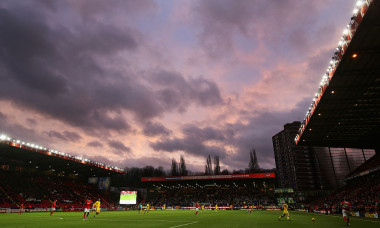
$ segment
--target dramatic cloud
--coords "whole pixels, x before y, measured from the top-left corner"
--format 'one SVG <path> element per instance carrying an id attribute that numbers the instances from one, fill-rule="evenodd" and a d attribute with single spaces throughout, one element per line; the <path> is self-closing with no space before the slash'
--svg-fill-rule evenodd
<path id="1" fill-rule="evenodd" d="M 224 133 L 220 130 L 209 127 L 204 128 L 200 128 L 194 125 L 189 124 L 182 126 L 182 133 L 185 137 L 181 138 L 163 139 L 159 141 L 149 144 L 153 149 L 158 151 L 177 152 L 182 151 L 194 155 L 201 155 L 205 157 L 209 155 L 218 156 L 225 158 L 227 153 L 223 146 L 222 142 L 225 138 Z M 212 146 L 207 143 L 211 141 L 214 142 Z"/>
<path id="2" fill-rule="evenodd" d="M 155 136 L 168 136 L 170 133 L 170 129 L 169 131 L 166 127 L 159 123 L 154 123 L 150 121 L 148 121 L 145 126 L 143 130 L 144 135 L 152 137 Z"/>
<path id="3" fill-rule="evenodd" d="M 176 109 L 180 111 L 186 111 L 186 107 L 187 107 L 193 102 L 203 106 L 214 106 L 222 103 L 220 92 L 218 87 L 215 83 L 201 77 L 187 80 L 182 76 L 178 74 L 171 72 L 162 71 L 156 74 L 155 74 L 150 77 L 150 82 L 154 83 L 157 89 L 157 95 L 159 96 L 159 100 L 163 102 L 167 110 Z"/>
<path id="4" fill-rule="evenodd" d="M 65 131 L 61 133 L 59 132 L 55 131 L 51 130 L 53 131 L 46 132 L 46 136 L 47 135 L 52 138 L 55 138 L 61 140 L 75 142 L 79 142 L 82 138 L 78 133 L 74 132 Z"/>
<path id="5" fill-rule="evenodd" d="M 116 154 L 121 155 L 125 153 L 130 152 L 131 150 L 130 148 L 125 146 L 122 142 L 114 140 L 110 140 L 112 141 L 109 141 L 108 145 L 115 150 L 112 151 Z"/>
<path id="6" fill-rule="evenodd" d="M 1 112 L 0 113 L 0 121 L 6 121 L 6 117 L 7 119 L 6 115 Z"/>
<path id="7" fill-rule="evenodd" d="M 104 145 L 97 141 L 92 141 L 86 144 L 88 145 L 86 146 L 98 148 L 102 148 L 103 146 Z"/>
<path id="8" fill-rule="evenodd" d="M 200 0 L 190 1 L 116 0 L 74 0 L 56 1 L 40 0 L 22 1 L 0 0 L 0 119 L 1 133 L 66 152 L 88 157 L 119 166 L 163 166 L 168 170 L 172 158 L 178 159 L 180 155 L 186 156 L 186 165 L 195 171 L 202 171 L 206 155 L 220 156 L 222 169 L 243 169 L 248 166 L 249 150 L 255 147 L 261 168 L 274 168 L 272 136 L 282 130 L 285 123 L 296 121 L 301 121 L 338 42 L 342 31 L 350 19 L 355 0 L 333 0 L 311 1 L 287 0 L 279 1 L 253 0 Z"/>
<path id="9" fill-rule="evenodd" d="M 29 123 L 28 124 L 32 125 L 36 125 L 37 123 L 37 121 L 33 119 L 29 118 L 28 118 L 25 120 Z"/>

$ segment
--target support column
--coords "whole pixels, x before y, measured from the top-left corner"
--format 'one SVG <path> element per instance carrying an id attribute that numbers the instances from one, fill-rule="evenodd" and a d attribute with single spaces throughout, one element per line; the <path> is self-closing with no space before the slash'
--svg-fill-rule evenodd
<path id="1" fill-rule="evenodd" d="M 336 175 L 335 168 L 331 153 L 330 147 L 328 147 L 330 157 L 333 170 L 334 175 L 335 183 L 336 188 L 338 188 L 338 184 Z"/>
<path id="2" fill-rule="evenodd" d="M 364 153 L 364 149 L 362 149 L 363 159 L 364 157 L 364 162 L 366 162 L 366 158 Z"/>
<path id="3" fill-rule="evenodd" d="M 346 156 L 346 160 L 348 165 L 349 171 L 349 173 L 351 173 L 351 169 L 348 157 L 347 155 L 346 148 L 344 148 L 345 156 Z"/>

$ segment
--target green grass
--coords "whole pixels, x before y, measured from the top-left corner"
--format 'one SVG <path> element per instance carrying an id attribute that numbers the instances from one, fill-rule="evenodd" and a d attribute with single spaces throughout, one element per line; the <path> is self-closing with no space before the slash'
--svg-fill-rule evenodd
<path id="1" fill-rule="evenodd" d="M 318 228 L 345 227 L 345 223 L 341 217 L 316 214 L 309 214 L 298 212 L 291 212 L 291 221 L 286 221 L 286 217 L 279 221 L 278 218 L 281 213 L 280 211 L 255 211 L 253 215 L 242 211 L 211 211 L 199 212 L 197 216 L 194 216 L 195 211 L 151 211 L 146 214 L 141 213 L 139 214 L 135 211 L 101 212 L 96 219 L 93 218 L 94 212 L 90 213 L 89 219 L 83 222 L 83 212 L 57 212 L 50 216 L 48 212 L 42 213 L 23 213 L 21 216 L 16 213 L 10 214 L 0 214 L 0 228 L 13 227 L 49 227 L 53 228 L 58 227 L 102 227 L 106 228 L 111 227 L 126 227 L 137 228 L 142 227 L 146 228 L 155 227 L 175 228 L 179 227 L 184 228 L 194 228 L 198 227 L 207 228 L 220 228 L 224 227 L 229 228 L 234 227 L 239 228 L 252 227 L 275 228 L 284 228 L 288 227 L 295 228 L 306 228 L 304 227 Z M 351 227 L 366 227 L 364 228 L 380 227 L 380 221 L 376 220 L 367 220 L 351 217 Z M 312 216 L 317 220 L 312 223 Z"/>

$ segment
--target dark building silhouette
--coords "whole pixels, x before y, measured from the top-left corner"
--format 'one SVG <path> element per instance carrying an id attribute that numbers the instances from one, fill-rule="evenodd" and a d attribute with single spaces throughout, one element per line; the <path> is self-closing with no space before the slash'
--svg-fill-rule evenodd
<path id="1" fill-rule="evenodd" d="M 283 125 L 285 129 L 272 137 L 274 151 L 276 164 L 277 178 L 277 184 L 279 188 L 292 188 L 296 190 L 314 190 L 335 189 L 343 186 L 345 177 L 366 161 L 375 154 L 375 150 L 370 150 L 346 148 L 341 148 L 296 146 L 294 139 L 298 132 L 301 123 L 297 121 Z"/>

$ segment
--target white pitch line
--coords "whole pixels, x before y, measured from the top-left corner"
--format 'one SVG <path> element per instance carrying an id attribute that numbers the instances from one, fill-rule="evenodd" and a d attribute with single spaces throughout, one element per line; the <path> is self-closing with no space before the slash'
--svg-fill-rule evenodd
<path id="1" fill-rule="evenodd" d="M 185 226 L 193 224 L 198 223 L 198 221 L 194 221 L 196 222 L 188 223 L 184 224 L 170 227 L 171 228 L 173 228 Z"/>
<path id="2" fill-rule="evenodd" d="M 143 221 L 148 222 L 172 222 L 176 223 L 181 222 L 189 222 L 187 221 L 179 221 L 163 220 L 132 220 L 130 219 L 126 220 L 122 220 L 106 219 L 92 219 L 95 220 L 111 221 L 118 221 L 116 222 L 122 221 L 129 222 L 127 221 L 134 222 L 145 222 Z"/>

